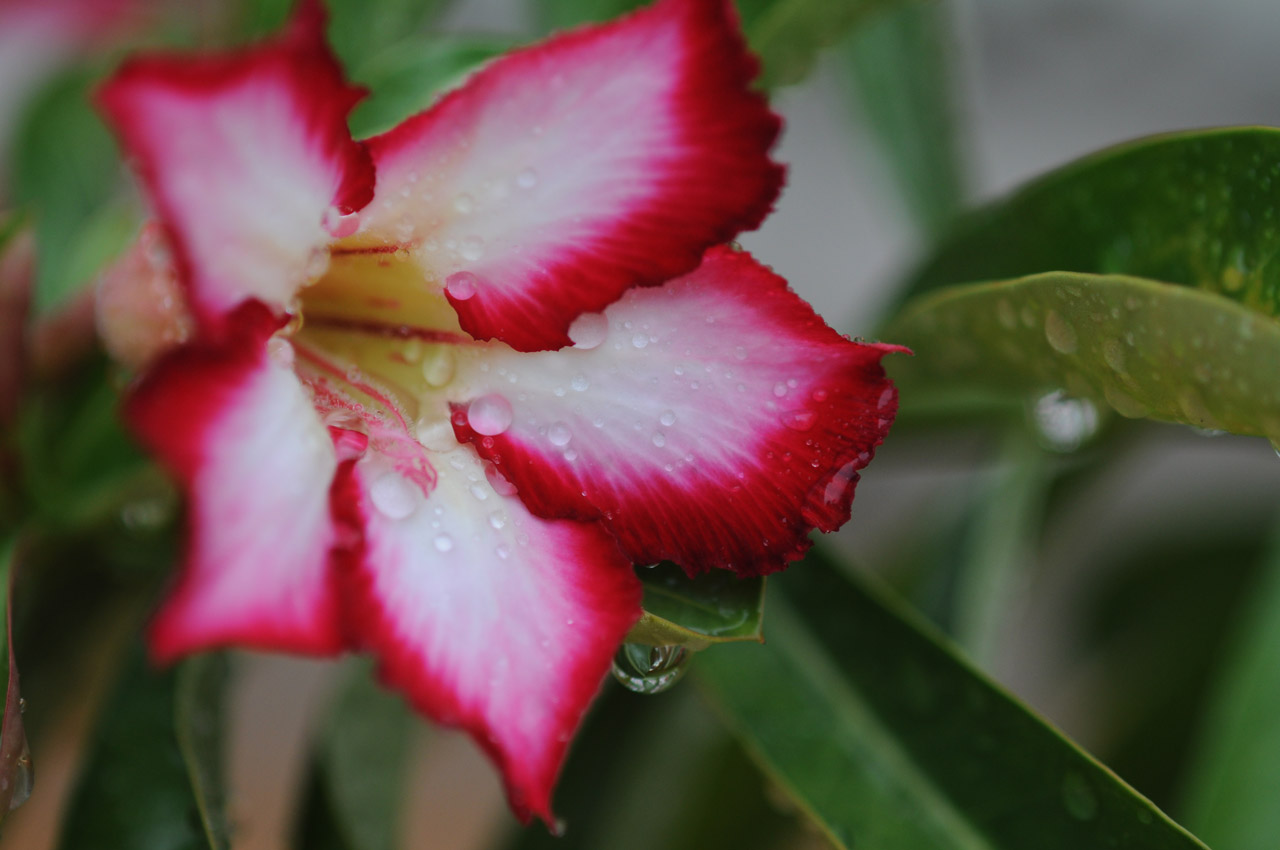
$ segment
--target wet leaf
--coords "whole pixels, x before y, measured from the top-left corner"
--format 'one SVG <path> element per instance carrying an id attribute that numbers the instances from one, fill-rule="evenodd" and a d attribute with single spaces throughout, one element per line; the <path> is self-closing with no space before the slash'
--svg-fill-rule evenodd
<path id="1" fill-rule="evenodd" d="M 1182 808 L 1186 822 L 1218 850 L 1269 850 L 1280 827 L 1280 812 L 1275 805 L 1275 789 L 1280 781 L 1280 572 L 1280 535 L 1275 535 L 1258 583 L 1237 626 L 1234 642 L 1220 669 L 1213 702 L 1207 714 L 1196 760 L 1189 772 Z"/>
<path id="2" fill-rule="evenodd" d="M 1249 127 L 1179 133 L 1142 139 L 1091 155 L 1050 173 L 969 216 L 914 275 L 908 287 L 913 293 L 948 284 L 1008 279 L 1048 271 L 1131 275 L 1210 290 L 1274 316 L 1280 314 L 1280 263 L 1274 262 L 1280 243 L 1280 214 L 1277 210 L 1276 189 L 1280 187 L 1280 129 Z"/>
<path id="3" fill-rule="evenodd" d="M 25 802 L 32 792 L 34 777 L 30 752 L 22 718 L 22 701 L 12 639 L 12 592 L 20 545 L 16 539 L 0 542 L 0 592 L 4 599 L 0 600 L 5 616 L 4 629 L 0 636 L 4 640 L 0 652 L 0 681 L 7 683 L 0 724 L 0 822 L 5 814 Z"/>
<path id="4" fill-rule="evenodd" d="M 159 673 L 152 670 L 139 643 L 129 654 L 115 692 L 98 722 L 93 748 L 68 807 L 59 846 L 71 850 L 228 850 L 229 841 L 222 803 L 221 739 L 225 705 L 226 659 L 219 655 L 196 657 L 177 669 Z"/>
<path id="5" fill-rule="evenodd" d="M 812 558 L 773 581 L 774 594 L 767 645 L 719 647 L 699 658 L 698 676 L 759 762 L 840 847 L 874 847 L 878 850 L 942 850 L 992 848 L 1049 850 L 1106 847 L 1158 850 L 1204 850 L 1203 846 L 1106 769 L 959 658 L 945 640 L 900 604 Z"/>
<path id="6" fill-rule="evenodd" d="M 380 687 L 374 679 L 372 665 L 363 661 L 349 665 L 320 732 L 308 799 L 301 818 L 299 847 L 311 848 L 330 845 L 361 850 L 393 850 L 397 845 L 405 778 L 413 735 L 420 726 L 403 700 Z"/>
<path id="7" fill-rule="evenodd" d="M 640 571 L 644 589 L 644 615 L 627 636 L 627 642 L 656 646 L 680 644 L 699 650 L 713 643 L 761 640 L 765 582 L 764 578 L 740 579 L 727 571 L 715 570 L 691 579 L 675 564 L 663 563 Z"/>
<path id="8" fill-rule="evenodd" d="M 951 33 L 952 10 L 947 2 L 905 3 L 872 17 L 838 51 L 857 93 L 860 107 L 912 217 L 926 233 L 940 232 L 956 215 L 966 191 L 955 85 L 957 70 L 954 54 L 956 49 Z"/>
<path id="9" fill-rule="evenodd" d="M 1238 302 L 1210 292 L 1131 277 L 1050 273 L 1007 282 L 952 287 L 915 298 L 884 330 L 885 338 L 912 347 L 917 355 L 887 364 L 908 407 L 914 398 L 983 391 L 994 397 L 1016 395 L 1028 398 L 1056 390 L 1106 403 L 1126 417 L 1150 417 L 1211 429 L 1280 438 L 1280 381 L 1275 380 L 1272 366 L 1280 355 L 1280 323 Z"/>

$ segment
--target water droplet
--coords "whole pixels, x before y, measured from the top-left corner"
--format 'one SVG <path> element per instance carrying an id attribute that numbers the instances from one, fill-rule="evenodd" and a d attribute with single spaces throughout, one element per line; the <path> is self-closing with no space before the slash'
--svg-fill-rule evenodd
<path id="1" fill-rule="evenodd" d="M 675 412 L 671 410 L 666 410 L 660 415 L 659 420 L 662 425 L 669 427 L 675 424 L 677 420 Z"/>
<path id="2" fill-rule="evenodd" d="M 487 465 L 485 471 L 486 480 L 498 495 L 507 497 L 516 495 L 517 489 L 495 466 Z"/>
<path id="3" fill-rule="evenodd" d="M 442 418 L 432 417 L 420 420 L 415 426 L 415 436 L 420 445 L 429 450 L 439 452 L 448 452 L 458 448 L 455 433 L 450 423 Z"/>
<path id="4" fill-rule="evenodd" d="M 453 204 L 454 208 L 459 214 L 467 215 L 475 211 L 475 202 L 473 197 L 468 194 L 464 193 L 458 195 L 454 200 Z"/>
<path id="5" fill-rule="evenodd" d="M 514 416 L 510 402 L 503 396 L 496 394 L 489 394 L 474 400 L 470 405 L 467 412 L 468 423 L 473 430 L 482 435 L 495 436 L 503 433 L 511 426 Z"/>
<path id="6" fill-rule="evenodd" d="M 997 314 L 998 320 L 1003 327 L 1008 330 L 1012 330 L 1016 328 L 1018 320 L 1016 312 L 1011 302 L 1006 299 L 1002 298 L 997 303 Z"/>
<path id="7" fill-rule="evenodd" d="M 817 419 L 817 414 L 811 410 L 798 409 L 781 413 L 780 420 L 784 426 L 794 431 L 805 432 L 811 430 Z"/>
<path id="8" fill-rule="evenodd" d="M 1078 340 L 1076 332 L 1072 325 L 1052 308 L 1045 316 L 1045 336 L 1050 345 L 1061 354 L 1073 354 L 1077 350 Z"/>
<path id="9" fill-rule="evenodd" d="M 350 236 L 356 232 L 360 224 L 360 217 L 358 212 L 353 212 L 345 215 L 335 206 L 330 206 L 323 215 L 322 222 L 324 227 L 333 238 L 340 239 Z"/>
<path id="10" fill-rule="evenodd" d="M 773 392 L 774 395 L 779 398 L 784 397 L 788 391 L 787 385 L 783 382 L 779 382 L 774 385 Z"/>
<path id="11" fill-rule="evenodd" d="M 449 384 L 455 376 L 456 370 L 456 357 L 449 346 L 442 345 L 433 347 L 427 354 L 422 363 L 421 369 L 424 380 L 432 388 L 441 388 Z"/>
<path id="12" fill-rule="evenodd" d="M 538 176 L 536 170 L 532 168 L 526 168 L 519 172 L 516 178 L 516 183 L 519 188 L 527 190 L 534 188 L 537 184 L 538 180 Z"/>
<path id="13" fill-rule="evenodd" d="M 1125 359 L 1124 345 L 1119 339 L 1111 338 L 1104 341 L 1102 345 L 1102 351 L 1104 360 L 1111 369 L 1118 373 L 1124 373 L 1126 364 Z"/>
<path id="14" fill-rule="evenodd" d="M 1086 821 L 1091 820 L 1097 815 L 1099 806 L 1096 794 L 1085 778 L 1074 770 L 1064 776 L 1061 787 L 1061 794 L 1063 803 L 1069 814 L 1078 820 Z"/>
<path id="15" fill-rule="evenodd" d="M 632 338 L 632 344 L 635 349 L 644 349 L 649 343 L 649 336 L 645 333 L 635 333 Z"/>
<path id="16" fill-rule="evenodd" d="M 590 382 L 586 375 L 579 373 L 572 378 L 571 383 L 572 389 L 578 392 L 586 391 L 590 387 Z"/>
<path id="17" fill-rule="evenodd" d="M 1030 412 L 1032 421 L 1043 445 L 1054 451 L 1065 453 L 1074 451 L 1097 432 L 1100 422 L 1098 410 L 1092 402 L 1086 399 L 1073 398 L 1059 390 L 1046 394 L 1035 400 Z"/>
<path id="18" fill-rule="evenodd" d="M 666 443 L 666 436 L 661 432 L 656 432 L 651 436 L 651 441 L 655 447 L 663 447 Z"/>
<path id="19" fill-rule="evenodd" d="M 572 438 L 572 434 L 568 426 L 563 422 L 555 422 L 548 429 L 547 435 L 548 439 L 554 446 L 561 447 L 566 446 Z"/>
<path id="20" fill-rule="evenodd" d="M 568 335 L 576 348 L 586 350 L 594 349 L 604 342 L 608 334 L 609 326 L 607 317 L 602 313 L 584 313 L 574 320 L 569 329 Z"/>
<path id="21" fill-rule="evenodd" d="M 440 533 L 435 537 L 433 542 L 435 549 L 439 552 L 448 552 L 453 548 L 454 544 L 452 537 L 446 533 Z"/>
<path id="22" fill-rule="evenodd" d="M 484 252 L 483 241 L 480 237 L 472 235 L 464 238 L 461 242 L 459 252 L 463 259 L 469 262 L 474 262 L 481 259 Z"/>
<path id="23" fill-rule="evenodd" d="M 495 511 L 489 515 L 488 520 L 489 524 L 493 529 L 498 530 L 502 529 L 506 524 L 506 517 L 504 513 L 500 511 Z"/>
<path id="24" fill-rule="evenodd" d="M 387 472 L 374 480 L 370 486 L 369 495 L 374 506 L 380 513 L 393 520 L 403 519 L 413 514 L 417 506 L 417 495 L 412 484 L 395 472 Z"/>
<path id="25" fill-rule="evenodd" d="M 627 643 L 620 647 L 613 660 L 612 673 L 623 686 L 636 693 L 651 694 L 659 693 L 670 688 L 685 674 L 690 656 L 686 648 L 680 645 L 654 646 Z"/>
<path id="26" fill-rule="evenodd" d="M 456 300 L 463 301 L 469 300 L 476 294 L 478 286 L 478 277 L 472 273 L 467 271 L 461 271 L 449 275 L 446 279 L 445 288 L 447 294 Z"/>

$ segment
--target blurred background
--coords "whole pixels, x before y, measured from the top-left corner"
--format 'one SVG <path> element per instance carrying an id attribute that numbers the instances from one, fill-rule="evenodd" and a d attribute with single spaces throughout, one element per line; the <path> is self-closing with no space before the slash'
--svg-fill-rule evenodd
<path id="1" fill-rule="evenodd" d="M 1011 574 L 977 629 L 977 659 L 991 674 L 1163 807 L 1177 807 L 1180 774 L 1195 756 L 1198 726 L 1253 587 L 1280 495 L 1280 460 L 1264 439 L 1197 433 L 1187 427 L 1121 420 L 1096 410 L 1068 428 L 1066 444 L 1028 408 L 1042 447 L 1027 447 L 1003 431 L 968 422 L 946 427 L 904 419 L 862 479 L 851 522 L 834 543 L 862 567 L 885 575 L 924 609 L 948 592 L 933 565 L 990 544 L 982 529 L 997 526 Z M 1266 0 L 958 0 L 938 5 L 952 126 L 929 131 L 955 131 L 964 180 L 951 188 L 969 205 L 987 200 L 1076 157 L 1134 137 L 1197 126 L 1275 124 L 1280 114 L 1276 37 L 1280 30 L 1280 5 Z M 740 242 L 781 274 L 836 328 L 873 338 L 902 280 L 935 235 L 911 211 L 858 85 L 858 41 L 876 38 L 875 18 L 851 38 L 827 51 L 804 83 L 780 89 L 774 101 L 787 126 L 777 157 L 789 165 L 789 182 L 772 218 Z M 247 655 L 233 707 L 232 810 L 238 826 L 237 850 L 281 850 L 286 846 L 292 805 L 299 797 L 308 739 L 333 680 L 331 664 Z M 494 772 L 461 736 L 433 730 L 413 758 L 406 824 L 411 847 L 463 850 L 502 839 L 511 825 Z M 3 850 L 40 850 L 53 846 L 52 830 L 91 714 L 77 705 L 37 744 L 38 792 L 6 825 Z M 444 31 L 500 33 L 525 41 L 539 27 L 532 7 L 512 0 L 457 0 L 440 25 Z M 681 689 L 650 699 L 668 723 L 683 716 Z M 96 661 L 85 657 L 72 672 L 93 691 Z M 1011 494 L 993 513 L 991 493 Z M 821 846 L 819 837 L 787 839 Z"/>

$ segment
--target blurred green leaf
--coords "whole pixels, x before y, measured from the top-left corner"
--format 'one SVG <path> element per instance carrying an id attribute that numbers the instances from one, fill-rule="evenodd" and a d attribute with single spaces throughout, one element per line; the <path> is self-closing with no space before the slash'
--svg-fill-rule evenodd
<path id="1" fill-rule="evenodd" d="M 966 190 L 955 90 L 957 71 L 950 28 L 951 9 L 945 2 L 906 3 L 884 11 L 856 30 L 839 52 L 846 63 L 870 127 L 880 143 L 880 149 L 914 219 L 926 233 L 937 234 L 949 224 L 961 206 Z"/>
<path id="2" fill-rule="evenodd" d="M 1094 154 L 1043 176 L 1008 197 L 991 204 L 968 217 L 913 276 L 908 288 L 913 293 L 948 284 L 1006 279 L 1050 271 L 1130 275 L 1207 289 L 1274 316 L 1280 314 L 1280 263 L 1274 262 L 1280 243 L 1280 217 L 1277 213 L 1276 191 L 1280 186 L 1280 130 L 1271 128 L 1227 128 L 1145 138 Z"/>
<path id="3" fill-rule="evenodd" d="M 361 661 L 348 666 L 320 733 L 308 800 L 302 815 L 297 846 L 308 849 L 330 847 L 357 850 L 393 850 L 397 845 L 404 786 L 413 733 L 419 725 L 403 700 L 377 685 L 371 664 Z"/>
<path id="4" fill-rule="evenodd" d="M 1263 570 L 1235 630 L 1235 639 L 1218 674 L 1214 701 L 1206 716 L 1199 751 L 1184 790 L 1183 819 L 1218 850 L 1270 850 L 1280 832 L 1280 811 L 1275 804 L 1275 793 L 1280 784 L 1280 534 L 1275 535 Z"/>
<path id="5" fill-rule="evenodd" d="M 1123 416 L 1156 418 L 1205 428 L 1280 438 L 1280 385 L 1270 369 L 1280 355 L 1280 322 L 1215 293 L 1129 277 L 1050 273 L 1007 282 L 958 286 L 923 295 L 909 303 L 883 330 L 884 337 L 914 348 L 915 358 L 895 358 L 888 366 L 905 399 L 982 390 L 994 396 L 1022 395 L 1025 399 L 1061 388 L 1072 396 L 1106 402 Z"/>
<path id="6" fill-rule="evenodd" d="M 16 537 L 8 540 L 0 539 L 0 609 L 4 616 L 3 629 L 0 633 L 0 681 L 5 683 L 5 695 L 0 710 L 0 810 L 0 822 L 9 811 L 25 802 L 32 790 L 34 778 L 27 738 L 22 717 L 22 700 L 19 688 L 18 670 L 14 655 L 12 613 L 12 592 L 19 553 L 19 542 Z"/>
<path id="7" fill-rule="evenodd" d="M 375 9 L 365 0 L 327 0 L 326 4 L 330 15 L 328 34 L 335 51 L 347 68 L 354 71 L 362 67 L 387 49 L 410 36 L 418 35 L 450 5 L 450 0 L 379 0 Z"/>
<path id="8" fill-rule="evenodd" d="M 943 639 L 905 608 L 812 557 L 771 583 L 785 598 L 772 600 L 767 644 L 720 647 L 699 659 L 699 675 L 753 754 L 840 847 L 915 850 L 967 848 L 1010 848 L 1048 850 L 1099 847 L 1187 850 L 1204 847 L 1102 766 L 959 658 Z"/>
<path id="9" fill-rule="evenodd" d="M 135 217 L 121 202 L 111 202 L 121 174 L 114 143 L 88 100 L 98 76 L 91 70 L 79 69 L 63 75 L 43 91 L 26 113 L 16 136 L 12 165 L 13 197 L 33 218 L 37 242 L 37 278 L 32 300 L 37 315 L 58 308 L 93 279 L 103 265 L 123 247 L 136 227 Z"/>
<path id="10" fill-rule="evenodd" d="M 629 642 L 658 646 L 678 644 L 699 650 L 713 643 L 737 641 L 760 641 L 764 602 L 765 579 L 740 579 L 727 571 L 713 570 L 691 579 L 676 565 L 664 562 L 639 571 L 644 589 L 644 615 L 627 636 Z"/>
<path id="11" fill-rule="evenodd" d="M 227 663 L 222 655 L 201 656 L 187 661 L 179 669 L 157 674 L 149 667 L 140 643 L 131 651 L 116 690 L 99 721 L 91 754 L 67 809 L 59 847 L 72 850 L 228 850 L 229 841 L 222 804 L 221 739 L 224 722 Z"/>
<path id="12" fill-rule="evenodd" d="M 370 89 L 371 96 L 359 104 L 351 115 L 350 124 L 353 135 L 360 139 L 389 130 L 404 119 L 428 107 L 441 92 L 462 81 L 467 73 L 512 46 L 511 40 L 494 37 L 488 39 L 422 36 L 400 40 L 383 50 L 372 54 L 360 64 L 350 67 L 353 78 Z"/>

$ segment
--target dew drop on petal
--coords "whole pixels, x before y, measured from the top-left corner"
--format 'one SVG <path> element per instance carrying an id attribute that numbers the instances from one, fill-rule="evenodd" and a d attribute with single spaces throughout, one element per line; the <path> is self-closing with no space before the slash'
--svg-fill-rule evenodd
<path id="1" fill-rule="evenodd" d="M 644 349 L 649 344 L 650 340 L 648 334 L 642 333 L 635 333 L 632 338 L 632 344 L 635 349 Z"/>
<path id="2" fill-rule="evenodd" d="M 478 278 L 473 273 L 466 271 L 461 271 L 449 275 L 446 279 L 445 288 L 447 294 L 456 300 L 465 301 L 473 297 L 477 292 Z"/>
<path id="3" fill-rule="evenodd" d="M 664 426 L 670 427 L 676 423 L 677 419 L 675 412 L 671 410 L 664 410 L 659 418 L 660 423 Z"/>
<path id="4" fill-rule="evenodd" d="M 579 373 L 572 378 L 571 385 L 572 389 L 578 392 L 586 391 L 590 387 L 590 382 L 586 375 Z"/>
<path id="5" fill-rule="evenodd" d="M 594 349 L 603 343 L 608 334 L 609 326 L 607 317 L 602 313 L 584 313 L 574 320 L 569 329 L 568 335 L 576 348 L 586 350 Z"/>
<path id="6" fill-rule="evenodd" d="M 666 445 L 666 436 L 661 432 L 656 432 L 651 436 L 651 441 L 654 446 L 660 448 Z"/>
<path id="7" fill-rule="evenodd" d="M 514 416 L 510 402 L 504 397 L 498 394 L 489 394 L 472 401 L 467 412 L 467 421 L 471 428 L 479 434 L 486 436 L 496 436 L 502 434 L 511 426 Z"/>
<path id="8" fill-rule="evenodd" d="M 488 520 L 489 524 L 493 529 L 498 530 L 502 529 L 506 524 L 506 516 L 500 511 L 495 511 L 489 515 Z"/>
<path id="9" fill-rule="evenodd" d="M 421 367 L 424 380 L 432 388 L 442 388 L 451 382 L 456 372 L 456 358 L 450 346 L 443 345 L 435 347 L 427 353 Z"/>
<path id="10" fill-rule="evenodd" d="M 322 222 L 325 229 L 333 238 L 340 239 L 350 236 L 358 230 L 360 223 L 360 217 L 358 212 L 353 212 L 345 215 L 335 206 L 330 206 L 323 215 Z"/>
<path id="11" fill-rule="evenodd" d="M 395 472 L 388 472 L 375 479 L 370 486 L 369 494 L 374 507 L 385 516 L 394 520 L 406 518 L 415 512 L 417 500 L 413 485 Z"/>
<path id="12" fill-rule="evenodd" d="M 655 646 L 628 643 L 622 645 L 615 655 L 612 666 L 612 674 L 626 689 L 643 694 L 655 694 L 669 689 L 682 677 L 687 669 L 690 655 L 685 647 L 679 645 Z"/>
<path id="13" fill-rule="evenodd" d="M 487 465 L 485 471 L 486 480 L 498 495 L 507 497 L 516 495 L 517 489 L 495 466 Z"/>
<path id="14" fill-rule="evenodd" d="M 817 419 L 817 414 L 813 411 L 801 409 L 782 412 L 780 419 L 783 425 L 792 430 L 800 432 L 806 432 L 812 429 Z"/>
<path id="15" fill-rule="evenodd" d="M 568 444 L 572 437 L 569 427 L 563 422 L 556 422 L 548 428 L 547 436 L 549 441 L 555 446 L 562 447 Z"/>
<path id="16" fill-rule="evenodd" d="M 440 533 L 435 537 L 433 542 L 436 550 L 443 553 L 451 550 L 454 546 L 454 542 L 451 536 L 446 533 Z"/>
<path id="17" fill-rule="evenodd" d="M 774 396 L 780 398 L 785 396 L 788 391 L 787 385 L 783 382 L 779 382 L 774 385 L 773 392 Z"/>

